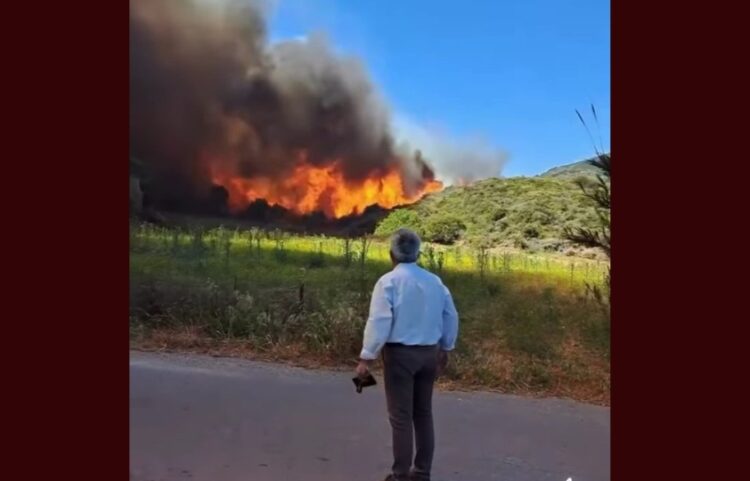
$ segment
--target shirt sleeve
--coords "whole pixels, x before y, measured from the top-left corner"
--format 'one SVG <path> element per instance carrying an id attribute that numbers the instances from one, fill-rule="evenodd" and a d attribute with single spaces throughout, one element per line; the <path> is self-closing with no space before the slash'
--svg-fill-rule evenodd
<path id="1" fill-rule="evenodd" d="M 453 301 L 452 296 L 448 288 L 444 286 L 445 298 L 444 296 L 443 319 L 443 332 L 440 341 L 440 348 L 444 351 L 450 351 L 454 349 L 458 334 L 458 322 L 459 324 L 458 314 Z"/>
<path id="2" fill-rule="evenodd" d="M 360 356 L 361 359 L 370 360 L 376 359 L 380 351 L 386 343 L 391 331 L 393 320 L 391 290 L 386 281 L 381 278 L 375 285 L 371 299 L 369 315 L 364 332 L 363 347 Z"/>

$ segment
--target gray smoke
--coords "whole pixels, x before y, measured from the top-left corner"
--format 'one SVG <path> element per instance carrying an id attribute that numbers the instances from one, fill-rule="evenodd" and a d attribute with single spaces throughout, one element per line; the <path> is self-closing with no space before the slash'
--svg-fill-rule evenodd
<path id="1" fill-rule="evenodd" d="M 492 145 L 487 141 L 481 138 L 457 138 L 437 129 L 430 129 L 404 117 L 397 117 L 394 123 L 394 131 L 404 149 L 408 149 L 412 146 L 417 146 L 424 156 L 429 159 L 440 178 L 446 185 L 470 183 L 480 179 L 500 176 L 503 169 L 509 158 L 508 153 Z"/>

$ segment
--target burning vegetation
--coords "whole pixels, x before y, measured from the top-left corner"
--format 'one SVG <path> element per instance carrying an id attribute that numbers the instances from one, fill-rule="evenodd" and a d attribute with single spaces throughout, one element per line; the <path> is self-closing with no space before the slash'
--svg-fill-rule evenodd
<path id="1" fill-rule="evenodd" d="M 262 8 L 254 2 L 203 2 L 195 0 L 132 0 L 130 6 L 130 151 L 149 171 L 149 180 L 141 182 L 145 203 L 159 209 L 195 213 L 220 213 L 247 214 L 274 207 L 298 216 L 317 213 L 333 220 L 363 214 L 370 205 L 389 208 L 415 201 L 443 187 L 420 152 L 399 144 L 393 134 L 388 110 L 358 59 L 335 55 L 321 37 L 268 44 Z"/>

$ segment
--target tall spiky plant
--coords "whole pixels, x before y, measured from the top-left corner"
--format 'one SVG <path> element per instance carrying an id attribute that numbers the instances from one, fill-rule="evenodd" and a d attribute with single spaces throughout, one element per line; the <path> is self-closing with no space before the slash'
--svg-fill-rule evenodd
<path id="1" fill-rule="evenodd" d="M 579 245 L 601 249 L 611 261 L 611 153 L 605 153 L 601 142 L 601 138 L 599 134 L 600 148 L 596 144 L 586 123 L 580 112 L 576 110 L 578 116 L 589 136 L 594 146 L 596 157 L 587 162 L 598 169 L 597 180 L 593 184 L 580 179 L 576 182 L 583 194 L 594 202 L 599 221 L 597 228 L 566 228 L 563 234 L 565 238 Z M 609 268 L 605 278 L 608 299 L 610 294 L 611 280 L 611 274 Z M 603 298 L 601 291 L 595 286 L 589 286 L 595 297 L 600 300 Z M 595 107 L 591 105 L 592 112 L 598 131 L 599 127 Z"/>

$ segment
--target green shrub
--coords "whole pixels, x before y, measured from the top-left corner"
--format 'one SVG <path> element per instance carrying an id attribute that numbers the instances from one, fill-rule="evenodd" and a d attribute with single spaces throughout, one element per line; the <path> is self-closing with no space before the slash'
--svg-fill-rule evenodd
<path id="1" fill-rule="evenodd" d="M 535 239 L 540 237 L 540 233 L 538 228 L 534 226 L 529 226 L 525 228 L 524 227 L 523 233 L 525 238 L 530 239 Z"/>
<path id="2" fill-rule="evenodd" d="M 424 235 L 424 231 L 422 219 L 418 213 L 409 209 L 404 208 L 395 210 L 391 213 L 379 223 L 374 233 L 377 236 L 389 236 L 397 230 L 401 228 L 408 228 L 413 230 L 421 236 Z"/>
<path id="3" fill-rule="evenodd" d="M 381 236 L 389 234 L 400 227 L 410 227 L 429 238 L 438 225 L 444 224 L 443 218 L 459 219 L 466 227 L 457 239 L 454 232 L 449 238 L 465 241 L 472 237 L 490 237 L 494 246 L 508 245 L 532 239 L 551 240 L 563 240 L 562 232 L 565 226 L 578 227 L 596 227 L 598 221 L 588 199 L 583 196 L 578 186 L 568 178 L 533 177 L 528 178 L 487 179 L 462 187 L 451 187 L 423 198 L 415 205 L 398 210 L 384 219 L 375 233 Z"/>
<path id="4" fill-rule="evenodd" d="M 466 230 L 466 226 L 462 220 L 455 216 L 447 215 L 440 217 L 435 217 L 429 220 L 425 228 L 425 235 L 426 239 L 437 243 L 448 244 L 452 244 L 461 237 L 462 233 Z"/>
<path id="5" fill-rule="evenodd" d="M 501 220 L 506 217 L 507 213 L 507 210 L 502 208 L 497 208 L 494 213 L 492 217 L 493 221 L 497 221 Z"/>

